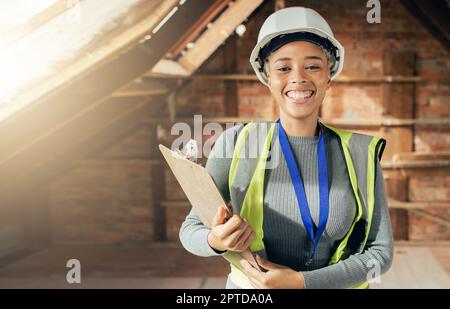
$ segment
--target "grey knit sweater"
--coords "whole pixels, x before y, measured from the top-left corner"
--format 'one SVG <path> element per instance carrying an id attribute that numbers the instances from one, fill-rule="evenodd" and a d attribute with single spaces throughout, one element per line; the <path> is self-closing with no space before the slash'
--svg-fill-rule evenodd
<path id="1" fill-rule="evenodd" d="M 339 148 L 339 142 L 336 136 L 326 131 L 325 135 L 326 151 L 330 186 L 329 195 L 329 218 L 312 263 L 306 267 L 311 248 L 311 244 L 302 222 L 295 193 L 287 166 L 283 156 L 276 168 L 266 170 L 263 219 L 264 242 L 268 259 L 272 262 L 287 266 L 304 274 L 305 288 L 348 288 L 367 280 L 378 268 L 381 274 L 389 270 L 393 257 L 393 241 L 381 167 L 377 160 L 375 190 L 375 204 L 371 231 L 364 252 L 352 255 L 345 260 L 328 267 L 328 262 L 342 239 L 350 228 L 356 214 L 356 202 L 351 188 L 344 158 Z M 303 137 L 287 136 L 299 166 L 313 222 L 317 225 L 319 214 L 319 203 L 317 157 L 318 137 Z M 232 158 L 217 158 L 217 153 L 232 153 L 232 149 L 242 124 L 227 130 L 218 138 L 208 159 L 206 167 L 226 200 L 229 200 L 228 174 Z M 210 230 L 202 224 L 195 212 L 191 211 L 180 228 L 180 240 L 187 251 L 199 256 L 219 256 L 207 243 L 207 236 Z M 274 132 L 273 151 L 281 152 L 276 128 Z M 238 288 L 229 278 L 226 288 Z"/>

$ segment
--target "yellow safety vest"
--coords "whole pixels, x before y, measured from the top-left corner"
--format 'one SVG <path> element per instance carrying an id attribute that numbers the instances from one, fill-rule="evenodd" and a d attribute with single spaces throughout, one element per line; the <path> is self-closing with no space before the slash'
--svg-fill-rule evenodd
<path id="1" fill-rule="evenodd" d="M 234 209 L 240 209 L 240 216 L 248 221 L 255 233 L 255 237 L 250 246 L 251 252 L 259 252 L 265 250 L 263 239 L 263 217 L 264 179 L 274 130 L 276 123 L 249 123 L 242 129 L 237 138 L 229 173 L 229 186 L 231 201 Z M 334 128 L 320 122 L 321 127 L 328 129 L 339 137 L 341 148 L 346 164 L 350 181 L 357 205 L 357 214 L 349 230 L 339 245 L 330 260 L 329 265 L 335 264 L 349 257 L 352 252 L 347 245 L 356 225 L 363 224 L 365 233 L 361 240 L 359 247 L 355 252 L 363 252 L 370 231 L 374 205 L 374 198 L 376 159 L 381 158 L 386 142 L 383 138 L 355 133 Z M 254 288 L 238 264 L 230 264 L 231 268 L 230 277 L 235 284 L 242 288 Z M 352 288 L 368 288 L 368 282 L 363 282 Z M 256 137 L 257 144 L 252 140 L 248 144 L 249 136 Z M 256 156 L 251 156 L 251 151 L 256 152 Z"/>

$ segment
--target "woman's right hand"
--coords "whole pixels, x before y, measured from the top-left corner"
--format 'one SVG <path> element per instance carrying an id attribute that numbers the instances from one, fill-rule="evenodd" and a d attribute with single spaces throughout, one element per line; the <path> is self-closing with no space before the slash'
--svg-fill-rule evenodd
<path id="1" fill-rule="evenodd" d="M 210 246 L 217 251 L 226 251 L 228 250 L 240 252 L 246 250 L 250 245 L 254 237 L 254 233 L 251 226 L 246 220 L 242 219 L 239 215 L 235 214 L 227 220 L 227 211 L 222 207 L 218 207 L 218 211 L 213 219 L 212 224 L 211 231 L 208 235 L 207 239 Z"/>

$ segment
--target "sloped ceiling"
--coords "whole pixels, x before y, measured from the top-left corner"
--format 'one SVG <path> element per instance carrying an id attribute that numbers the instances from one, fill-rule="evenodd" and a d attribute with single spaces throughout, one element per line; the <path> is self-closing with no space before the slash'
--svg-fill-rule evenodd
<path id="1" fill-rule="evenodd" d="M 8 104 L 17 108 L 15 112 L 5 113 L 0 125 L 0 195 L 3 200 L 7 196 L 14 199 L 20 191 L 29 194 L 33 183 L 39 183 L 61 172 L 61 166 L 65 166 L 68 160 L 94 151 L 93 143 L 88 142 L 93 137 L 106 137 L 102 142 L 96 141 L 95 146 L 100 148 L 103 143 L 111 142 L 119 134 L 140 122 L 135 118 L 143 115 L 149 104 L 160 104 L 167 89 L 159 84 L 150 86 L 151 93 L 142 94 L 143 89 L 134 89 L 136 85 L 124 90 L 123 87 L 146 73 L 158 62 L 186 31 L 214 5 L 215 1 L 140 0 L 130 2 L 129 9 L 125 15 L 119 14 L 117 18 L 109 20 L 107 25 L 99 26 L 101 34 L 90 36 L 77 46 L 82 48 L 71 50 L 68 57 L 54 63 L 53 72 L 36 85 L 12 97 Z M 80 3 L 95 1 L 98 0 L 84 0 Z M 106 6 L 115 1 L 103 2 Z M 122 126 L 124 120 L 127 125 Z M 115 128 L 122 128 L 119 132 Z"/>
<path id="2" fill-rule="evenodd" d="M 446 0 L 436 0 L 432 1 L 418 0 L 401 0 L 402 4 L 408 9 L 410 13 L 418 19 L 431 33 L 438 40 L 450 51 L 450 2 Z"/>
<path id="3" fill-rule="evenodd" d="M 66 1 L 56 3 L 57 9 L 53 7 L 47 9 L 54 14 L 46 13 L 47 20 L 42 20 L 37 24 L 30 21 L 34 28 L 22 26 L 4 33 L 0 39 L 0 65 L 2 69 L 0 73 L 0 81 L 2 85 L 0 92 L 0 121 L 4 120 L 17 111 L 25 107 L 50 91 L 66 83 L 75 78 L 80 78 L 89 68 L 111 57 L 144 37 L 179 1 L 173 0 L 164 1 L 160 0 L 151 1 L 139 0 L 113 1 L 105 0 L 84 0 L 69 8 Z"/>
<path id="4" fill-rule="evenodd" d="M 144 118 L 167 104 L 171 88 L 154 80 L 140 79 L 149 74 L 158 62 L 166 73 L 168 67 L 181 66 L 180 59 L 185 59 L 184 64 L 190 62 L 185 74 L 192 74 L 233 32 L 235 27 L 249 16 L 262 1 L 230 0 L 126 0 L 122 1 L 82 0 L 79 7 L 68 7 L 66 0 L 58 0 L 24 25 L 1 32 L 1 41 L 11 55 L 20 52 L 23 59 L 16 72 L 0 71 L 0 78 L 13 85 L 19 80 L 23 83 L 3 91 L 0 101 L 0 204 L 17 204 L 18 197 L 32 196 L 45 183 L 69 170 L 73 161 L 92 154 L 116 141 L 137 128 Z M 195 47 L 190 49 L 189 53 L 181 53 L 189 42 L 195 42 Z M 33 71 L 34 76 L 20 80 L 21 73 Z M 13 69 L 16 58 L 10 58 L 9 67 Z M 209 41 L 213 42 L 210 47 L 204 44 Z M 50 43 L 53 48 L 47 52 Z"/>

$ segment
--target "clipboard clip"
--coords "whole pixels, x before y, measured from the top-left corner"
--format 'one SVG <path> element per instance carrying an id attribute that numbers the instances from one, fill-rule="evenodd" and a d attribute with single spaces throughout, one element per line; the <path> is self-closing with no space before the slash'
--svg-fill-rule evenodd
<path id="1" fill-rule="evenodd" d="M 186 159 L 192 162 L 197 163 L 198 152 L 198 148 L 196 140 L 190 139 L 185 145 L 181 151 L 179 149 L 175 148 L 174 150 L 177 154 Z"/>

